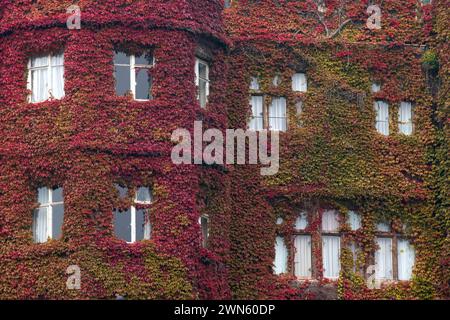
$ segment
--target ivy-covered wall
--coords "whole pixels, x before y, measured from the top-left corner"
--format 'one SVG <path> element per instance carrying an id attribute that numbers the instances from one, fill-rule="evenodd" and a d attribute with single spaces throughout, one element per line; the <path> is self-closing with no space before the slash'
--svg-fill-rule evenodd
<path id="1" fill-rule="evenodd" d="M 231 298 L 312 299 L 316 298 L 367 299 L 393 298 L 400 299 L 448 297 L 448 91 L 448 1 L 437 1 L 422 7 L 414 0 L 383 0 L 382 30 L 368 30 L 365 26 L 367 1 L 326 1 L 327 12 L 322 20 L 316 20 L 314 1 L 239 0 L 223 11 L 222 0 L 81 1 L 0 0 L 0 299 L 113 298 L 117 295 L 145 299 L 218 299 Z M 357 261 L 361 268 L 373 263 L 375 222 L 389 218 L 395 233 L 402 233 L 415 245 L 417 260 L 412 282 L 393 284 L 379 290 L 368 290 L 363 276 L 353 272 L 353 262 L 347 249 L 342 249 L 340 281 L 331 284 L 321 276 L 320 245 L 313 250 L 317 267 L 317 283 L 298 283 L 290 276 L 273 276 L 275 235 L 282 234 L 289 240 L 299 209 L 311 208 L 309 232 L 320 241 L 320 217 L 325 208 L 335 208 L 345 217 L 349 209 L 357 209 L 363 216 L 363 229 L 353 233 L 342 220 L 343 246 L 355 239 L 364 248 Z M 175 166 L 170 159 L 172 131 L 178 128 L 193 129 L 194 119 L 203 119 L 205 128 L 246 128 L 250 114 L 248 85 L 252 76 L 260 77 L 262 89 L 267 95 L 287 97 L 289 130 L 281 135 L 280 173 L 263 179 L 255 166 Z M 117 97 L 114 90 L 113 52 L 116 47 L 139 53 L 145 48 L 152 48 L 157 62 L 152 70 L 154 101 L 137 102 L 128 97 Z M 155 200 L 151 206 L 152 240 L 129 245 L 113 237 L 113 209 L 130 207 L 133 196 L 119 199 L 114 182 L 133 188 L 144 185 L 152 187 Z M 27 103 L 27 61 L 33 54 L 58 52 L 63 48 L 65 61 L 65 98 L 36 104 Z M 33 209 L 37 208 L 36 189 L 42 186 L 64 186 L 64 220 L 62 240 L 34 245 L 31 230 Z M 211 57 L 211 92 L 207 109 L 201 109 L 196 98 L 194 66 L 198 47 L 207 48 Z M 406 137 L 397 133 L 396 106 L 405 99 L 415 104 L 415 135 Z M 387 100 L 391 106 L 391 136 L 383 137 L 374 130 L 373 98 Z M 81 6 L 82 29 L 68 31 L 66 10 L 72 3 Z M 66 268 L 71 265 L 81 266 L 82 290 L 68 290 Z M 292 93 L 290 78 L 301 68 L 308 76 L 308 92 Z M 208 250 L 201 248 L 201 234 L 197 219 L 207 213 L 211 220 Z M 440 69 L 424 68 L 424 57 L 436 53 Z M 373 81 L 383 83 L 383 89 L 374 96 L 369 89 Z M 344 15 L 343 26 L 334 14 L 341 7 Z M 275 88 L 271 81 L 278 72 L 282 83 Z M 303 101 L 303 112 L 298 116 L 294 103 Z M 280 226 L 275 223 L 279 216 L 285 221 Z M 403 233 L 402 223 L 410 226 Z"/>

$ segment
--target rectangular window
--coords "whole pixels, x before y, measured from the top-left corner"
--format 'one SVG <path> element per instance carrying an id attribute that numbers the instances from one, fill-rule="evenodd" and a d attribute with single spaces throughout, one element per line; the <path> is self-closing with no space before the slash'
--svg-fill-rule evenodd
<path id="1" fill-rule="evenodd" d="M 209 92 L 210 88 L 209 69 L 209 64 L 205 61 L 197 58 L 195 68 L 196 80 L 196 84 L 198 88 L 198 99 L 202 108 L 206 108 L 208 100 Z"/>
<path id="2" fill-rule="evenodd" d="M 250 90 L 258 91 L 260 90 L 259 79 L 256 77 L 252 77 L 251 80 L 250 86 Z"/>
<path id="3" fill-rule="evenodd" d="M 375 278 L 378 280 L 393 280 L 393 272 L 392 249 L 392 238 L 387 238 L 377 237 L 376 240 L 378 247 L 379 247 L 375 254 Z"/>
<path id="4" fill-rule="evenodd" d="M 252 109 L 252 117 L 249 124 L 249 129 L 255 131 L 259 131 L 264 129 L 264 122 L 263 101 L 263 96 L 252 96 L 250 102 Z"/>
<path id="5" fill-rule="evenodd" d="M 64 53 L 53 55 L 49 55 L 32 57 L 29 61 L 28 66 L 28 88 L 31 92 L 30 101 L 32 103 L 37 103 L 45 101 L 49 99 L 60 99 L 64 97 Z"/>
<path id="6" fill-rule="evenodd" d="M 60 239 L 62 235 L 62 228 L 64 217 L 63 189 L 61 188 L 52 189 L 44 187 L 38 189 L 38 196 L 39 208 L 34 212 L 33 223 L 33 238 L 35 243 L 44 243 L 48 241 L 48 239 Z"/>
<path id="7" fill-rule="evenodd" d="M 401 238 L 398 242 L 398 279 L 402 281 L 406 281 L 411 280 L 413 270 L 415 262 L 415 250 L 409 241 Z"/>
<path id="8" fill-rule="evenodd" d="M 352 231 L 356 231 L 360 229 L 361 227 L 361 215 L 354 211 L 349 211 L 348 214 L 348 224 L 349 224 Z"/>
<path id="9" fill-rule="evenodd" d="M 142 101 L 152 100 L 151 88 L 152 90 L 152 81 L 151 70 L 154 64 L 154 57 L 149 51 L 139 56 L 118 51 L 115 51 L 114 56 L 114 73 L 116 94 L 119 96 L 124 96 L 128 94 L 131 94 L 135 100 Z"/>
<path id="10" fill-rule="evenodd" d="M 307 92 L 307 79 L 306 74 L 302 73 L 297 73 L 292 76 L 292 90 L 295 92 Z"/>
<path id="11" fill-rule="evenodd" d="M 340 271 L 340 236 L 322 236 L 322 245 L 323 267 L 323 272 L 324 278 L 331 279 L 338 279 Z"/>
<path id="12" fill-rule="evenodd" d="M 138 241 L 147 240 L 151 239 L 151 224 L 150 220 L 149 209 L 141 208 L 152 204 L 152 195 L 150 189 L 145 187 L 140 187 L 137 191 L 133 202 L 134 204 L 127 211 L 123 212 L 116 210 L 114 212 L 114 230 L 116 237 L 130 243 L 134 243 Z M 128 193 L 128 189 L 120 186 L 116 186 L 120 196 L 124 197 Z"/>
<path id="13" fill-rule="evenodd" d="M 299 279 L 312 279 L 312 256 L 311 235 L 299 235 L 295 237 L 294 244 L 295 249 L 294 264 L 294 270 L 295 276 Z"/>
<path id="14" fill-rule="evenodd" d="M 413 119 L 412 121 L 413 115 L 412 104 L 409 102 L 401 102 L 399 110 L 399 116 L 398 120 L 399 126 L 399 131 L 401 134 L 410 135 L 413 133 Z"/>
<path id="15" fill-rule="evenodd" d="M 274 274 L 278 275 L 283 274 L 287 272 L 288 254 L 288 250 L 285 244 L 285 241 L 283 237 L 278 236 L 276 239 L 275 248 Z"/>
<path id="16" fill-rule="evenodd" d="M 336 210 L 328 210 L 323 212 L 322 219 L 322 231 L 325 232 L 338 232 L 339 230 L 339 218 L 338 214 Z"/>
<path id="17" fill-rule="evenodd" d="M 376 121 L 376 128 L 379 133 L 384 135 L 387 136 L 389 135 L 389 106 L 386 102 L 382 101 L 377 101 L 376 103 L 375 101 Z"/>
<path id="18" fill-rule="evenodd" d="M 269 130 L 276 131 L 287 131 L 287 125 L 286 98 L 282 97 L 273 98 L 269 110 Z"/>

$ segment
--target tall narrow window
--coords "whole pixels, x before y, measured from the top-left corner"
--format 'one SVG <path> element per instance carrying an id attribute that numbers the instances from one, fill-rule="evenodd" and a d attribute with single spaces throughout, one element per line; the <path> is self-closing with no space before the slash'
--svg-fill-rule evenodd
<path id="1" fill-rule="evenodd" d="M 282 97 L 277 97 L 272 99 L 272 102 L 269 109 L 269 129 L 273 131 L 287 131 L 287 115 L 286 98 Z"/>
<path id="2" fill-rule="evenodd" d="M 134 198 L 132 206 L 123 212 L 116 210 L 114 212 L 114 230 L 116 237 L 129 243 L 133 243 L 139 241 L 151 239 L 151 226 L 149 213 L 149 209 L 144 208 L 152 203 L 152 197 L 150 189 L 146 187 L 139 187 Z M 122 197 L 128 193 L 128 189 L 120 186 L 115 186 Z"/>
<path id="3" fill-rule="evenodd" d="M 150 52 L 146 52 L 141 55 L 128 54 L 124 52 L 116 51 L 114 54 L 114 72 L 116 91 L 117 96 L 123 96 L 131 93 L 134 99 L 140 101 L 152 100 L 151 87 L 152 89 L 152 78 L 150 71 L 153 66 L 154 62 L 153 56 Z"/>
<path id="4" fill-rule="evenodd" d="M 51 98 L 56 99 L 60 99 L 64 97 L 64 53 L 53 55 L 37 56 L 31 58 L 28 64 L 28 89 L 31 91 L 30 102 L 35 103 L 46 101 Z"/>
<path id="5" fill-rule="evenodd" d="M 399 239 L 397 248 L 398 252 L 398 279 L 402 281 L 406 281 L 411 279 L 414 266 L 415 262 L 415 252 L 414 248 L 409 241 L 404 239 Z"/>
<path id="6" fill-rule="evenodd" d="M 208 100 L 209 92 L 210 88 L 209 69 L 209 64 L 205 61 L 197 58 L 195 68 L 196 80 L 196 84 L 198 88 L 198 99 L 202 108 L 206 108 Z"/>
<path id="7" fill-rule="evenodd" d="M 36 243 L 44 243 L 48 241 L 48 239 L 60 239 L 62 234 L 62 228 L 64 216 L 63 188 L 51 189 L 46 187 L 38 189 L 38 198 L 39 208 L 34 212 L 33 223 L 33 238 Z"/>
<path id="8" fill-rule="evenodd" d="M 398 120 L 399 126 L 399 132 L 406 135 L 411 135 L 413 132 L 413 119 L 412 121 L 413 115 L 412 104 L 409 102 L 401 102 L 399 110 L 399 116 Z"/>
<path id="9" fill-rule="evenodd" d="M 306 74 L 302 73 L 297 73 L 292 76 L 292 90 L 295 92 L 307 92 L 307 81 Z"/>
<path id="10" fill-rule="evenodd" d="M 393 272 L 392 249 L 392 238 L 377 237 L 376 240 L 378 247 L 378 249 L 375 254 L 375 278 L 378 280 L 393 280 Z"/>
<path id="11" fill-rule="evenodd" d="M 278 275 L 283 274 L 287 272 L 288 255 L 288 251 L 285 242 L 284 238 L 280 236 L 279 235 L 276 239 L 275 246 L 275 254 L 274 269 L 274 273 Z"/>
<path id="12" fill-rule="evenodd" d="M 323 274 L 324 278 L 331 279 L 335 279 L 339 278 L 340 268 L 340 246 L 339 223 L 338 215 L 337 211 L 333 210 L 328 210 L 323 213 L 322 218 L 322 242 Z"/>
<path id="13" fill-rule="evenodd" d="M 202 244 L 203 248 L 207 248 L 208 246 L 209 235 L 210 229 L 209 216 L 205 215 L 204 215 L 200 217 L 199 221 L 201 229 L 202 239 Z"/>
<path id="14" fill-rule="evenodd" d="M 376 103 L 375 101 L 376 121 L 376 128 L 379 133 L 385 135 L 389 135 L 389 106 L 386 102 L 382 101 L 377 101 Z"/>
<path id="15" fill-rule="evenodd" d="M 255 131 L 259 131 L 264 129 L 264 123 L 263 102 L 263 96 L 252 96 L 251 99 L 250 103 L 252 108 L 252 116 L 250 120 L 249 127 L 249 129 Z"/>
<path id="16" fill-rule="evenodd" d="M 308 279 L 312 278 L 312 254 L 311 235 L 296 235 L 294 242 L 295 249 L 294 264 L 294 270 L 295 276 L 299 279 Z"/>

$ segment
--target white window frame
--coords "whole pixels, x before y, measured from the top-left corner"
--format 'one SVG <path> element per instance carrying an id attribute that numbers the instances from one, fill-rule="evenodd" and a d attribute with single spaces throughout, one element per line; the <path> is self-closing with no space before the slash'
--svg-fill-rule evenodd
<path id="1" fill-rule="evenodd" d="M 131 242 L 128 243 L 135 243 L 137 242 L 136 237 L 136 223 L 137 211 L 136 205 L 151 205 L 152 204 L 152 200 L 146 201 L 138 201 L 137 198 L 137 191 L 136 191 L 134 199 L 134 203 L 135 205 L 132 205 L 130 209 L 131 213 Z M 150 217 L 147 217 L 148 221 L 146 221 L 145 229 L 146 228 L 151 228 Z M 142 240 L 150 240 L 150 238 L 148 239 L 145 238 L 145 231 L 144 233 L 144 239 Z M 150 192 L 152 191 L 149 188 Z"/>
<path id="2" fill-rule="evenodd" d="M 130 89 L 132 93 L 133 99 L 136 101 L 147 102 L 145 101 L 150 101 L 153 99 L 136 99 L 136 88 L 137 84 L 136 77 L 136 68 L 146 69 L 150 70 L 154 67 L 155 63 L 155 58 L 152 52 L 152 64 L 146 65 L 140 64 L 136 64 L 136 56 L 133 54 L 128 55 L 127 52 L 118 50 L 120 51 L 114 51 L 116 52 L 120 52 L 130 57 L 130 64 L 119 64 L 114 63 L 114 67 L 118 66 L 121 67 L 129 67 L 130 71 Z M 151 85 L 150 90 L 151 91 L 152 90 L 152 86 Z M 147 51 L 145 53 L 149 52 L 150 53 L 151 52 Z M 152 94 L 149 95 L 152 96 Z"/>
<path id="3" fill-rule="evenodd" d="M 208 62 L 204 60 L 197 57 L 195 63 L 195 73 L 196 79 L 197 95 L 197 99 L 200 103 L 201 108 L 206 108 L 207 102 L 208 104 L 208 99 L 210 91 L 210 66 Z M 205 106 L 201 106 L 200 95 L 200 80 L 202 80 L 206 82 L 206 93 L 205 91 L 206 98 L 206 102 Z M 199 65 L 202 64 L 207 67 L 206 68 L 206 80 L 205 78 L 201 78 L 199 72 Z"/>
<path id="4" fill-rule="evenodd" d="M 53 202 L 53 195 L 54 189 L 46 187 L 43 187 L 38 189 L 38 195 L 39 193 L 39 189 L 46 189 L 48 193 L 48 203 L 40 203 L 39 208 L 37 209 L 46 208 L 47 208 L 46 223 L 46 241 L 42 243 L 48 242 L 48 239 L 53 239 L 53 206 L 60 205 L 64 205 L 64 199 L 63 197 L 63 201 L 57 202 Z M 36 242 L 36 239 L 34 239 L 36 243 L 40 243 L 42 242 Z M 62 192 L 64 192 L 63 189 Z"/>
<path id="5" fill-rule="evenodd" d="M 60 65 L 55 65 L 54 67 L 52 63 L 54 55 L 51 54 L 39 56 L 40 55 L 33 56 L 28 60 L 27 69 L 28 69 L 27 78 L 27 88 L 30 92 L 27 99 L 29 103 L 35 104 L 40 103 L 47 101 L 51 98 L 58 100 L 62 100 L 65 96 L 65 86 L 64 69 L 65 67 L 64 52 L 60 53 L 63 57 L 63 94 L 61 98 L 54 98 L 52 93 L 53 91 L 53 75 L 52 68 L 62 66 Z M 32 101 L 33 96 L 32 75 L 32 71 L 39 70 L 44 70 L 47 69 L 48 77 L 47 90 L 48 96 L 46 100 L 38 101 Z M 39 67 L 32 67 L 32 60 L 39 57 L 47 57 L 47 65 Z"/>

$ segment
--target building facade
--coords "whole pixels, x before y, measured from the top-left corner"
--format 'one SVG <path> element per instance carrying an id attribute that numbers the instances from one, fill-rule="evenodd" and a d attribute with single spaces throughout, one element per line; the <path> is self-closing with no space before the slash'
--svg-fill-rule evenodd
<path id="1" fill-rule="evenodd" d="M 219 0 L 197 1 L 98 1 L 58 1 L 0 1 L 0 137 L 0 299 L 113 299 L 119 295 L 129 299 L 428 299 L 448 297 L 448 235 L 447 141 L 448 75 L 448 6 L 446 1 L 383 1 L 381 19 L 367 1 L 225 1 Z M 261 176 L 259 166 L 205 163 L 177 165 L 172 161 L 173 133 L 179 127 L 193 133 L 195 121 L 201 121 L 204 128 L 278 132 L 280 136 L 280 169 L 274 176 Z"/>

